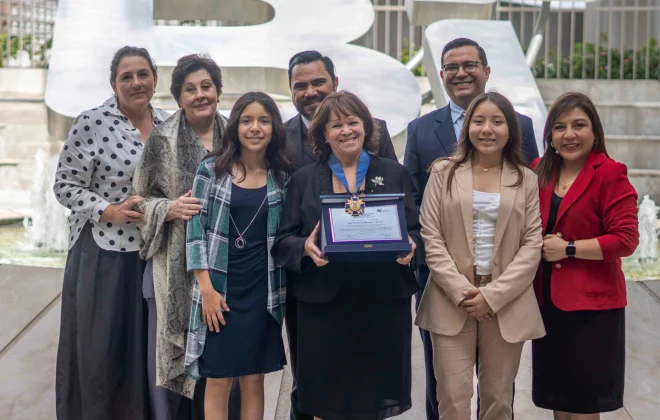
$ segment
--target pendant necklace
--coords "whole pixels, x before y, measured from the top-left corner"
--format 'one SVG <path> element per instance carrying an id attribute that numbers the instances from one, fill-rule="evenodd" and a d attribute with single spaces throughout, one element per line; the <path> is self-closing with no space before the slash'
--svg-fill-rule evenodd
<path id="1" fill-rule="evenodd" d="M 559 182 L 563 190 L 565 190 L 571 185 L 575 182 L 575 178 L 573 181 L 567 183 Z"/>
<path id="2" fill-rule="evenodd" d="M 233 218 L 230 212 L 230 219 L 239 236 L 236 238 L 235 243 L 236 248 L 241 249 L 245 248 L 247 244 L 244 238 L 245 233 L 246 233 L 256 218 L 265 203 L 268 196 L 267 191 L 264 199 L 258 209 L 254 216 L 246 228 L 241 234 L 240 230 L 237 227 Z"/>

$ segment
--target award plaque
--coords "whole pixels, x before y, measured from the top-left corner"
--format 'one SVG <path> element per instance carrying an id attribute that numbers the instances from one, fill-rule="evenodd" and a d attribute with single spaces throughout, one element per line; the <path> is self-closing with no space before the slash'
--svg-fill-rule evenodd
<path id="1" fill-rule="evenodd" d="M 346 194 L 342 195 L 321 195 L 320 241 L 319 246 L 324 257 L 332 263 L 381 262 L 393 262 L 398 258 L 410 253 L 412 246 L 409 242 L 405 214 L 404 194 L 373 194 L 360 197 L 361 212 L 351 211 L 355 207 L 355 199 Z"/>

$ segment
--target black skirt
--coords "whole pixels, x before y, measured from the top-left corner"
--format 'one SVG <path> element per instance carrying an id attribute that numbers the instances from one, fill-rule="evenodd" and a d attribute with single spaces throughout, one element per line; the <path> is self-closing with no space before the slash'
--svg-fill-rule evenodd
<path id="1" fill-rule="evenodd" d="M 551 284 L 552 264 L 542 259 L 541 267 L 543 275 L 541 312 L 547 335 L 532 342 L 533 374 L 532 395 L 533 402 L 539 407 L 551 410 L 582 414 L 589 414 L 613 411 L 623 407 L 625 359 L 625 309 L 564 311 L 556 307 L 551 300 Z M 552 232 L 561 198 L 553 194 L 551 210 L 546 234 Z"/>
<path id="2" fill-rule="evenodd" d="M 533 341 L 533 379 L 532 394 L 533 402 L 539 407 L 551 410 L 582 414 L 588 414 L 615 411 L 623 406 L 625 359 L 625 313 L 623 308 L 619 309 L 595 311 L 563 311 L 557 308 L 547 298 L 541 309 L 547 336 Z"/>
<path id="3" fill-rule="evenodd" d="M 103 250 L 95 243 L 89 222 L 84 227 L 77 241 L 68 253 L 63 284 L 60 335 L 56 369 L 56 412 L 58 420 L 140 420 L 149 419 L 150 414 L 148 394 L 147 361 L 147 317 L 146 306 L 142 296 L 142 281 L 144 262 L 138 258 L 138 252 L 118 252 Z"/>
<path id="4" fill-rule="evenodd" d="M 410 298 L 391 300 L 366 300 L 344 286 L 335 300 L 327 303 L 308 303 L 297 300 L 298 318 L 298 366 L 297 370 L 298 410 L 325 420 L 368 420 L 381 419 L 399 415 L 411 408 L 411 340 L 412 326 Z"/>

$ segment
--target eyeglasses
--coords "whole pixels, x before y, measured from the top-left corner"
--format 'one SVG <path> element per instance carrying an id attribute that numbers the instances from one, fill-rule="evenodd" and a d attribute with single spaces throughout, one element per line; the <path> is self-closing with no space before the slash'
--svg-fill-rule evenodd
<path id="1" fill-rule="evenodd" d="M 444 72 L 449 75 L 454 75 L 458 73 L 461 66 L 466 73 L 473 73 L 477 70 L 478 66 L 482 62 L 476 61 L 466 61 L 460 64 L 455 63 L 445 64 L 443 67 Z"/>

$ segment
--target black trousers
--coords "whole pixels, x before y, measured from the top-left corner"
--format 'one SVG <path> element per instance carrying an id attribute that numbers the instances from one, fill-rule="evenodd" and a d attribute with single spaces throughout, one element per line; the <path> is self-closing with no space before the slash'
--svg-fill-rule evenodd
<path id="1" fill-rule="evenodd" d="M 287 287 L 287 300 L 285 310 L 285 325 L 287 329 L 287 334 L 289 347 L 290 363 L 293 379 L 291 397 L 291 401 L 290 420 L 313 420 L 313 416 L 308 414 L 302 413 L 298 411 L 297 383 L 296 379 L 297 367 L 297 301 L 291 292 L 292 287 Z"/>

